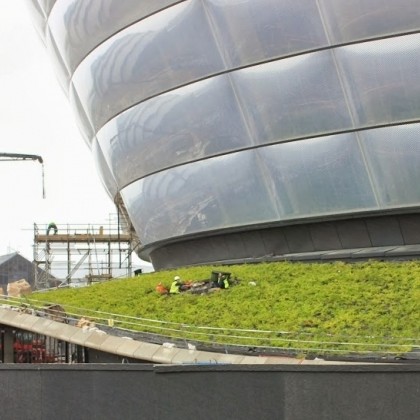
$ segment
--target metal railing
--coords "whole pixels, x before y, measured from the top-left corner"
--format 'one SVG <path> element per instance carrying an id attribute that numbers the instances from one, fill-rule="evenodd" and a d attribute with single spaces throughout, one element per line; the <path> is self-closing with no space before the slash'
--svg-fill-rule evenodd
<path id="1" fill-rule="evenodd" d="M 420 347 L 420 337 L 402 337 L 354 336 L 321 334 L 302 331 L 261 330 L 253 329 L 229 328 L 193 325 L 177 322 L 130 316 L 107 312 L 74 307 L 70 305 L 65 305 L 65 312 L 62 306 L 52 302 L 33 300 L 26 298 L 10 298 L 3 296 L 0 301 L 3 306 L 41 316 L 47 316 L 85 328 L 98 328 L 117 335 L 126 335 L 130 333 L 142 341 L 158 343 L 171 342 L 177 346 L 211 348 L 229 352 L 246 353 L 250 352 L 262 354 L 318 355 L 323 356 L 327 355 L 382 358 L 387 357 L 402 357 L 413 350 Z"/>

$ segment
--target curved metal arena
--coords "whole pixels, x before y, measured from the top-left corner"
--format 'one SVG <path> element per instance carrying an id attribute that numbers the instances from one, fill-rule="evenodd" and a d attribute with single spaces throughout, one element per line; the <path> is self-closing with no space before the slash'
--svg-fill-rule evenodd
<path id="1" fill-rule="evenodd" d="M 417 80 L 420 68 L 420 10 L 418 0 L 179 0 L 30 0 L 30 9 L 40 34 L 55 63 L 61 85 L 68 96 L 83 136 L 92 153 L 111 199 L 118 204 L 139 238 L 138 254 L 153 263 L 155 269 L 233 260 L 254 261 L 269 256 L 280 256 L 289 253 L 420 244 L 420 85 Z"/>

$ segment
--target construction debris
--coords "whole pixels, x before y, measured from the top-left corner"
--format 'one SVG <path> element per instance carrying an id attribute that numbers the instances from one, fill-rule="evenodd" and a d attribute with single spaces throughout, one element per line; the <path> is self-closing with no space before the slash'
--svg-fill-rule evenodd
<path id="1" fill-rule="evenodd" d="M 32 293 L 32 289 L 30 285 L 25 279 L 21 279 L 13 282 L 8 283 L 7 288 L 7 295 L 10 297 L 18 298 L 24 295 L 28 295 Z"/>

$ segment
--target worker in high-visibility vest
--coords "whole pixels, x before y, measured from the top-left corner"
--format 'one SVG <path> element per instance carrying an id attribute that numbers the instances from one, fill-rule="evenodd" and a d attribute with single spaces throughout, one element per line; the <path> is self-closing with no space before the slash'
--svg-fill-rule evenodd
<path id="1" fill-rule="evenodd" d="M 191 287 L 191 282 L 187 282 L 187 283 L 182 282 L 180 277 L 179 276 L 175 276 L 170 288 L 169 293 L 172 294 L 179 294 L 179 293 L 190 289 Z"/>
<path id="2" fill-rule="evenodd" d="M 179 276 L 175 276 L 170 288 L 169 293 L 172 294 L 179 294 L 181 290 L 182 283 L 180 278 Z"/>
<path id="3" fill-rule="evenodd" d="M 229 288 L 230 284 L 229 281 L 228 276 L 222 273 L 219 273 L 218 276 L 217 284 L 221 289 L 225 289 Z"/>

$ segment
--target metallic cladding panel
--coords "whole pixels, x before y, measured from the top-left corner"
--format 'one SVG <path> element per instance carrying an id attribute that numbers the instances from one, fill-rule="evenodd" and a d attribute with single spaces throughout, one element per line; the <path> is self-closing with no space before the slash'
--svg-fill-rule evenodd
<path id="1" fill-rule="evenodd" d="M 48 27 L 47 19 L 50 14 L 51 10 L 55 4 L 57 0 L 23 0 L 26 4 L 30 14 L 36 30 L 42 41 L 45 43 L 46 38 L 46 34 Z"/>
<path id="2" fill-rule="evenodd" d="M 141 101 L 165 91 L 224 70 L 225 66 L 222 59 L 201 2 L 187 1 L 174 6 L 135 24 L 117 34 L 97 48 L 82 62 L 74 74 L 73 81 L 95 129 L 99 129 L 109 120 L 122 111 Z"/>
<path id="3" fill-rule="evenodd" d="M 345 220 L 343 221 L 338 221 L 336 224 L 338 233 L 342 247 L 346 249 L 370 247 L 372 246 L 365 220 Z"/>
<path id="4" fill-rule="evenodd" d="M 241 258 L 242 255 L 246 255 L 247 253 L 245 245 L 242 240 L 242 237 L 240 233 L 236 233 L 238 234 L 232 234 L 231 238 L 234 240 L 227 242 L 226 243 L 226 255 L 228 255 L 232 258 L 234 259 Z"/>
<path id="5" fill-rule="evenodd" d="M 192 236 L 199 238 L 226 230 L 232 233 L 266 225 L 275 230 L 280 225 L 378 214 L 385 211 L 404 212 L 420 208 L 420 191 L 416 181 L 420 176 L 420 83 L 420 18 L 419 0 L 258 0 L 152 0 L 147 1 L 125 0 L 32 1 L 34 18 L 43 27 L 42 16 L 49 16 L 47 44 L 69 86 L 69 97 L 87 144 L 91 145 L 103 181 L 110 195 L 120 192 L 134 227 L 143 244 L 152 249 L 169 241 L 177 242 Z M 239 245 L 232 249 L 229 240 L 220 249 L 213 245 L 209 259 L 217 259 L 222 253 L 245 254 L 250 257 L 277 249 L 281 252 L 302 252 L 340 246 L 345 247 L 398 243 L 402 240 L 390 224 L 382 224 L 385 231 L 370 239 L 364 223 L 351 227 L 344 220 L 336 225 L 336 234 L 325 227 L 291 226 L 272 235 L 237 236 Z M 183 252 L 180 244 L 172 258 Z M 197 252 L 201 259 L 207 252 Z"/>
<path id="6" fill-rule="evenodd" d="M 364 261 L 370 258 L 384 258 L 391 257 L 401 259 L 411 259 L 419 253 L 418 234 L 420 227 L 420 214 L 402 214 L 395 216 L 385 216 L 343 220 L 334 220 L 303 225 L 276 227 L 252 230 L 238 234 L 223 232 L 219 235 L 201 238 L 193 238 L 175 243 L 167 244 L 152 250 L 150 255 L 154 264 L 161 268 L 173 268 L 181 265 L 202 264 L 206 262 L 224 262 L 231 265 L 234 261 L 239 262 L 296 260 L 303 259 L 315 261 L 320 259 L 327 260 L 360 260 Z M 414 240 L 417 231 L 417 245 L 406 245 L 409 240 Z M 243 249 L 244 255 L 239 257 L 239 249 Z M 385 246 L 386 242 L 393 242 L 391 246 Z M 404 246 L 399 242 L 403 236 Z M 375 247 L 372 242 L 382 244 Z"/>
<path id="7" fill-rule="evenodd" d="M 373 247 L 376 247 L 388 245 L 403 245 L 404 243 L 403 238 L 401 234 L 399 222 L 397 217 L 388 217 L 386 218 L 374 218 L 366 220 L 366 224 Z"/>
<path id="8" fill-rule="evenodd" d="M 420 34 L 415 34 L 352 45 L 336 49 L 335 52 L 347 93 L 352 105 L 355 123 L 357 127 L 362 127 L 401 122 L 419 119 L 420 99 L 420 85 L 418 77 L 420 69 Z"/>
<path id="9" fill-rule="evenodd" d="M 401 228 L 401 232 L 404 239 L 404 243 L 410 245 L 419 243 L 420 233 L 420 215 L 406 215 L 404 218 L 400 217 L 399 222 Z"/>
<path id="10" fill-rule="evenodd" d="M 118 192 L 117 184 L 113 176 L 103 155 L 102 151 L 99 146 L 97 140 L 92 141 L 92 153 L 96 167 L 102 181 L 103 185 L 112 201 Z"/>
<path id="11" fill-rule="evenodd" d="M 264 255 L 267 253 L 264 242 L 263 243 L 263 238 L 260 232 L 249 232 L 249 234 L 240 233 L 240 240 L 244 247 L 244 252 L 240 258 L 244 255 L 259 255 L 257 256 Z"/>
<path id="12" fill-rule="evenodd" d="M 206 6 L 225 61 L 233 68 L 257 62 L 327 46 L 328 42 L 323 26 L 322 19 L 315 1 L 299 0 L 266 0 L 233 2 L 229 0 L 207 0 Z"/>
<path id="13" fill-rule="evenodd" d="M 270 175 L 277 202 L 279 213 L 283 219 L 289 219 L 327 214 L 334 214 L 351 211 L 369 210 L 377 208 L 374 195 L 358 143 L 353 133 L 285 143 L 260 149 L 261 160 L 267 168 L 266 172 Z"/>
<path id="14" fill-rule="evenodd" d="M 269 254 L 270 256 L 275 255 L 280 255 L 285 254 L 290 252 L 286 238 L 283 231 L 278 228 L 274 228 L 270 229 L 265 229 L 260 232 L 261 237 L 261 241 L 263 242 L 265 250 L 266 250 L 264 255 Z"/>
<path id="15" fill-rule="evenodd" d="M 400 34 L 420 29 L 420 10 L 418 0 L 317 0 L 321 7 L 324 20 L 327 25 L 330 38 L 333 44 L 337 44 L 378 37 L 389 35 Z"/>
<path id="16" fill-rule="evenodd" d="M 263 64 L 243 69 L 232 73 L 232 78 L 249 124 L 257 142 L 261 144 L 292 139 L 297 137 L 314 135 L 352 128 L 352 123 L 331 51 L 327 50 Z"/>
<path id="17" fill-rule="evenodd" d="M 94 130 L 87 116 L 84 108 L 73 85 L 70 83 L 69 92 L 69 101 L 72 108 L 73 112 L 76 117 L 76 122 L 86 144 L 90 147 L 92 140 L 94 137 Z"/>
<path id="18" fill-rule="evenodd" d="M 228 74 L 216 77 L 189 85 L 158 96 L 134 107 L 114 118 L 99 131 L 98 136 L 101 146 L 120 187 L 123 187 L 139 178 L 172 166 L 252 146 L 252 142 Z"/>
<path id="19" fill-rule="evenodd" d="M 62 55 L 58 51 L 55 43 L 55 39 L 51 35 L 49 27 L 47 27 L 46 32 L 46 37 L 45 41 L 49 55 L 55 71 L 58 81 L 66 96 L 70 95 L 69 94 L 69 88 L 71 77 L 71 75 L 64 63 Z"/>
<path id="20" fill-rule="evenodd" d="M 144 244 L 178 236 L 217 229 L 244 225 L 258 221 L 277 220 L 279 216 L 274 205 L 270 203 L 271 195 L 265 182 L 265 178 L 260 172 L 259 161 L 254 151 L 245 152 L 221 156 L 173 168 L 153 175 L 131 184 L 123 189 L 121 193 L 132 221 Z"/>
<path id="21" fill-rule="evenodd" d="M 179 2 L 180 0 L 97 0 L 92 1 L 84 0 L 69 0 L 65 1 L 58 1 L 49 18 L 49 25 L 60 53 L 66 58 L 65 62 L 70 72 L 74 72 L 82 60 L 93 50 L 106 40 L 133 23 L 159 11 L 164 8 Z"/>
<path id="22" fill-rule="evenodd" d="M 284 228 L 284 234 L 287 241 L 290 253 L 309 252 L 316 251 L 311 237 L 310 228 L 308 225 L 296 225 L 294 226 L 288 226 Z"/>
<path id="23" fill-rule="evenodd" d="M 336 249 L 340 249 L 341 245 L 337 231 L 336 226 L 332 223 L 326 223 L 322 224 L 314 225 L 309 225 L 310 232 L 315 251 Z"/>
<path id="24" fill-rule="evenodd" d="M 368 164 L 370 168 L 376 187 L 382 208 L 401 206 L 405 205 L 410 206 L 420 203 L 420 190 L 419 186 L 420 174 L 420 166 L 419 162 L 420 154 L 420 124 L 405 125 L 371 130 L 360 133 L 361 142 L 363 146 Z"/>

